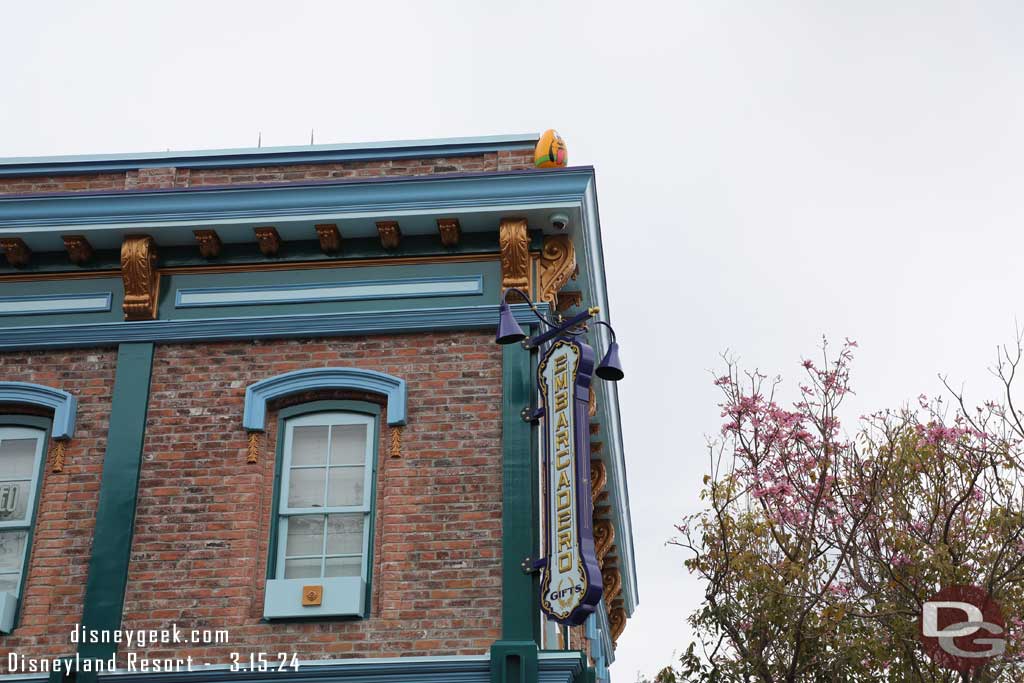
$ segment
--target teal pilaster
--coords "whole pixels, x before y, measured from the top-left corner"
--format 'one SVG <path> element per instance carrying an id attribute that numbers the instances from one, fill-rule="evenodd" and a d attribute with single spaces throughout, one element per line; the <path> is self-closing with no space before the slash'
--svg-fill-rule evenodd
<path id="1" fill-rule="evenodd" d="M 522 561 L 536 558 L 538 545 L 537 514 L 537 458 L 531 425 L 522 419 L 521 410 L 530 407 L 533 390 L 532 355 L 517 344 L 505 346 L 502 354 L 503 410 L 502 436 L 503 450 L 502 566 L 502 638 L 491 647 L 491 683 L 534 683 L 538 678 L 538 652 L 539 618 L 536 575 L 523 572 Z"/>
<path id="2" fill-rule="evenodd" d="M 90 559 L 81 625 L 90 629 L 111 630 L 120 629 L 127 580 L 139 481 L 154 348 L 152 343 L 133 343 L 119 345 L 106 452 L 104 458 L 92 552 Z M 83 644 L 78 648 L 82 657 L 110 659 L 116 649 L 116 644 Z M 77 680 L 81 683 L 96 674 L 80 673 Z"/>

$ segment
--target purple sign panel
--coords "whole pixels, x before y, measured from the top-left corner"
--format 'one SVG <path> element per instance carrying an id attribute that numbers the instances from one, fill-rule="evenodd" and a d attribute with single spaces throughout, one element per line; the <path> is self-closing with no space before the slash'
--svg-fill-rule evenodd
<path id="1" fill-rule="evenodd" d="M 593 540 L 593 508 L 590 485 L 589 434 L 589 396 L 594 357 L 592 348 L 583 342 L 563 338 L 553 342 L 541 360 L 538 370 L 538 384 L 542 400 L 546 479 L 546 562 L 541 587 L 541 608 L 550 618 L 562 624 L 579 625 L 594 611 L 602 596 L 602 583 Z"/>

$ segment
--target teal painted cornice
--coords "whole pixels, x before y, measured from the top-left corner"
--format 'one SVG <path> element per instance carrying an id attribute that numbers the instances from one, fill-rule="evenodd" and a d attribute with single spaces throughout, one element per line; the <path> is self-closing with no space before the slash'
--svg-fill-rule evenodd
<path id="1" fill-rule="evenodd" d="M 0 176 L 50 175 L 76 173 L 114 172 L 147 168 L 232 168 L 277 165 L 467 156 L 533 148 L 540 137 L 536 134 L 522 134 L 423 140 L 277 147 L 95 155 L 0 158 Z"/>
<path id="2" fill-rule="evenodd" d="M 160 241 L 160 227 L 250 220 L 271 221 L 276 218 L 322 220 L 329 216 L 366 215 L 400 216 L 403 212 L 509 207 L 512 211 L 537 206 L 580 205 L 593 177 L 592 167 L 471 174 L 437 174 L 429 176 L 379 178 L 321 182 L 144 191 L 0 196 L 0 235 L 27 237 L 40 233 L 66 232 L 73 227 L 88 236 L 90 229 L 110 228 L 143 230 Z"/>

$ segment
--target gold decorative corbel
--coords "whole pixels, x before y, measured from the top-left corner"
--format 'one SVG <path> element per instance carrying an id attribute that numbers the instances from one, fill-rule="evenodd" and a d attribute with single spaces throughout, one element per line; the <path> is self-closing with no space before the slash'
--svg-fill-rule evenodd
<path id="1" fill-rule="evenodd" d="M 613 642 L 613 646 L 617 645 L 617 640 L 624 630 L 626 625 L 627 619 L 626 612 L 623 607 L 617 607 L 610 610 L 609 617 L 609 622 Z"/>
<path id="2" fill-rule="evenodd" d="M 597 414 L 597 410 L 598 406 L 597 402 L 596 391 L 592 383 L 590 389 L 590 393 L 588 405 L 588 417 L 595 417 Z"/>
<path id="3" fill-rule="evenodd" d="M 439 218 L 436 221 L 442 244 L 446 247 L 454 247 L 458 245 L 460 240 L 461 232 L 460 224 L 457 218 Z"/>
<path id="4" fill-rule="evenodd" d="M 529 285 L 529 242 L 527 228 L 528 224 L 525 219 L 515 218 L 505 218 L 500 221 L 499 232 L 499 242 L 501 254 L 502 289 L 513 287 L 526 290 Z"/>
<path id="5" fill-rule="evenodd" d="M 570 280 L 576 277 L 578 270 L 573 243 L 567 234 L 544 237 L 540 261 L 539 276 L 540 283 L 539 290 L 539 300 L 549 303 L 552 309 L 557 309 L 558 301 L 558 292 Z"/>
<path id="6" fill-rule="evenodd" d="M 260 252 L 265 256 L 271 257 L 277 256 L 281 246 L 281 239 L 275 227 L 266 226 L 268 227 L 258 227 L 254 228 L 254 235 L 257 241 Z"/>
<path id="7" fill-rule="evenodd" d="M 261 432 L 253 431 L 248 434 L 248 446 L 247 463 L 256 463 L 258 460 L 260 449 L 260 441 L 262 434 Z"/>
<path id="8" fill-rule="evenodd" d="M 201 229 L 192 231 L 199 247 L 200 255 L 205 258 L 210 259 L 218 257 L 221 251 L 222 243 L 216 231 L 211 229 Z"/>
<path id="9" fill-rule="evenodd" d="M 605 465 L 603 461 L 593 458 L 590 462 L 591 467 L 590 472 L 591 494 L 592 502 L 596 503 L 598 497 L 605 488 L 607 481 L 607 473 Z"/>
<path id="10" fill-rule="evenodd" d="M 0 240 L 0 247 L 4 250 L 8 264 L 14 267 L 19 268 L 23 267 L 29 263 L 32 252 L 25 242 L 20 238 L 5 238 Z"/>
<path id="11" fill-rule="evenodd" d="M 54 440 L 51 449 L 51 456 L 52 472 L 57 473 L 62 472 L 65 464 L 66 444 L 66 440 Z"/>
<path id="12" fill-rule="evenodd" d="M 315 227 L 320 245 L 321 250 L 327 254 L 331 254 L 340 250 L 341 246 L 341 234 L 336 224 L 317 224 Z"/>
<path id="13" fill-rule="evenodd" d="M 622 579 L 620 570 L 615 567 L 606 567 L 602 570 L 603 596 L 606 604 L 611 604 L 618 596 L 621 592 L 622 584 Z"/>
<path id="14" fill-rule="evenodd" d="M 157 256 L 155 241 L 149 235 L 130 235 L 124 237 L 121 249 L 121 269 L 124 291 L 123 311 L 126 320 L 151 320 L 156 318 L 160 275 L 157 269 Z"/>
<path id="15" fill-rule="evenodd" d="M 390 428 L 390 443 L 389 456 L 396 459 L 401 458 L 402 430 L 402 426 L 394 426 Z"/>
<path id="16" fill-rule="evenodd" d="M 382 247 L 389 250 L 398 248 L 401 241 L 401 231 L 398 221 L 377 221 L 376 224 Z"/>
<path id="17" fill-rule="evenodd" d="M 88 262 L 93 256 L 93 248 L 84 235 L 63 235 L 62 238 L 70 261 L 77 265 L 82 265 Z"/>
<path id="18" fill-rule="evenodd" d="M 614 526 L 610 519 L 604 519 L 594 520 L 594 528 L 595 552 L 600 566 L 603 566 L 605 557 L 608 553 L 614 543 L 615 537 L 615 531 Z"/>

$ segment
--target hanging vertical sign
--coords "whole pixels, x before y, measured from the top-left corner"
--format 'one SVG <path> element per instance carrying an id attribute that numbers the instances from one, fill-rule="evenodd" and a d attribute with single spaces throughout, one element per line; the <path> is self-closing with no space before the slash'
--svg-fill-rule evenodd
<path id="1" fill-rule="evenodd" d="M 594 356 L 592 348 L 581 341 L 562 338 L 553 342 L 541 360 L 538 370 L 538 383 L 543 408 L 546 492 L 547 557 L 541 587 L 541 608 L 552 620 L 569 625 L 580 625 L 595 609 L 602 595 L 601 576 L 596 556 L 593 537 L 593 512 L 590 484 L 588 403 Z"/>

